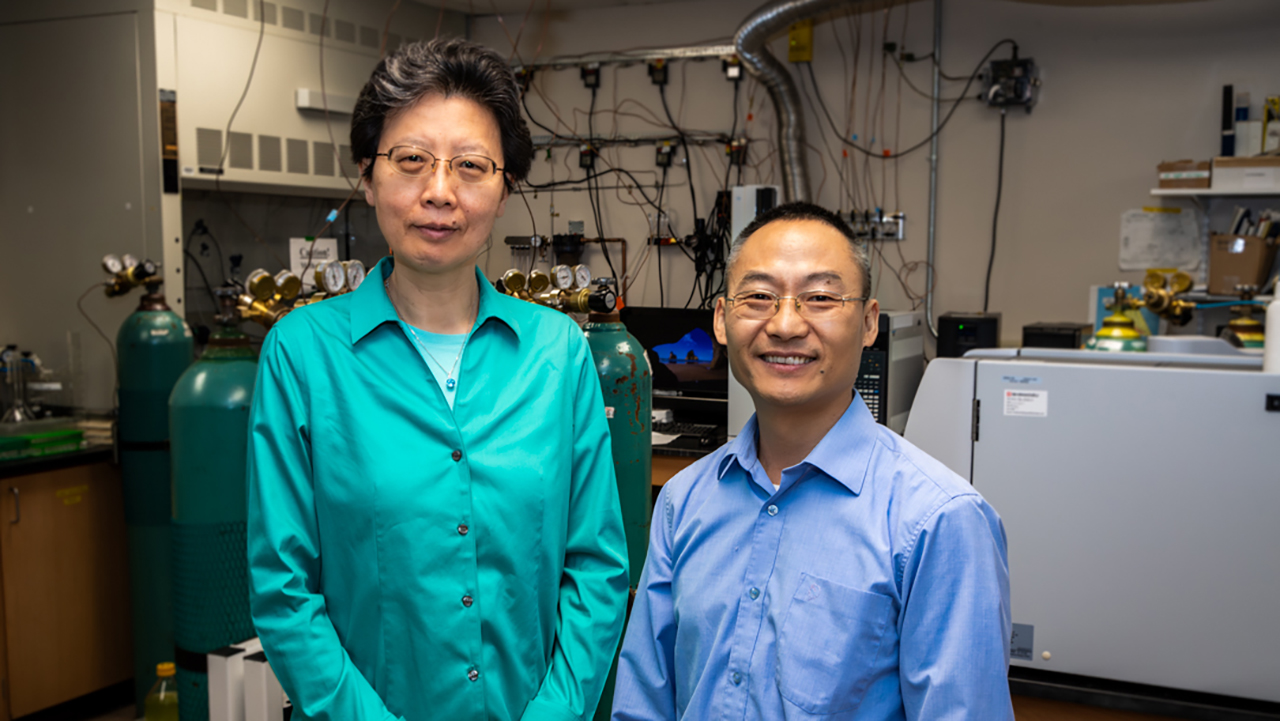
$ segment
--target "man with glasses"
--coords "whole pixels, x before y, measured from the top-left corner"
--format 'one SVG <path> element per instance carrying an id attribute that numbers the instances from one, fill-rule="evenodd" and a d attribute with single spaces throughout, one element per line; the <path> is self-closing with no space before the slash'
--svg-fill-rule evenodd
<path id="1" fill-rule="evenodd" d="M 666 483 L 655 505 L 649 552 L 620 656 L 613 721 L 672 719 L 982 719 L 1013 719 L 1006 672 L 1011 625 L 1005 533 L 998 515 L 967 482 L 875 420 L 854 390 L 861 352 L 877 335 L 879 305 L 869 295 L 869 260 L 845 222 L 814 204 L 791 203 L 759 216 L 739 237 L 727 261 L 728 296 L 715 306 L 715 335 L 727 347 L 732 371 L 754 400 L 756 413 L 737 438 Z"/>

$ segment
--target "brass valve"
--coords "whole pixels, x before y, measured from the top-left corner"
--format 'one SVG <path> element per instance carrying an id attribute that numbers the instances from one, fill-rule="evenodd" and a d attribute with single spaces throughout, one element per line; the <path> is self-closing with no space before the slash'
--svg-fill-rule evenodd
<path id="1" fill-rule="evenodd" d="M 289 270 L 283 270 L 273 276 L 261 268 L 250 273 L 245 284 L 247 292 L 239 296 L 238 309 L 241 319 L 255 322 L 268 329 L 293 309 L 294 302 L 302 288 L 301 280 Z"/>
<path id="2" fill-rule="evenodd" d="M 502 288 L 506 294 L 526 300 L 532 300 L 526 288 L 526 276 L 520 271 L 516 269 L 510 269 L 504 273 L 501 278 Z"/>
<path id="3" fill-rule="evenodd" d="M 539 270 L 534 270 L 528 277 L 528 288 L 530 293 L 534 295 L 545 293 L 551 286 L 551 279 L 549 275 Z"/>
<path id="4" fill-rule="evenodd" d="M 1143 282 L 1143 297 L 1141 304 L 1175 325 L 1180 326 L 1187 324 L 1191 320 L 1193 311 L 1196 307 L 1195 303 L 1176 297 L 1192 289 L 1193 281 L 1189 275 L 1179 270 L 1165 269 L 1149 269 Z"/>
<path id="5" fill-rule="evenodd" d="M 533 271 L 528 278 L 528 287 L 526 287 L 526 277 L 520 270 L 512 269 L 504 273 L 501 279 L 501 287 L 506 294 L 516 297 L 567 313 L 610 313 L 616 309 L 617 302 L 616 295 L 608 285 L 601 283 L 594 287 L 566 289 L 552 289 L 551 277 L 541 271 Z"/>
<path id="6" fill-rule="evenodd" d="M 150 286 L 159 286 L 162 281 L 158 274 L 158 268 L 154 262 L 146 259 L 139 261 L 131 255 L 126 254 L 122 257 L 108 255 L 103 258 L 102 265 L 104 269 L 114 277 L 105 289 L 105 294 L 109 297 L 116 297 L 126 294 L 134 288 L 145 285 Z"/>

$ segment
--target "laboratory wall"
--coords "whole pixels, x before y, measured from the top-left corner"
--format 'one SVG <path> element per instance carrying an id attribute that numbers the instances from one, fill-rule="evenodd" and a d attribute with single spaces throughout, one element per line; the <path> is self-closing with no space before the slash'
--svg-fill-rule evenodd
<path id="1" fill-rule="evenodd" d="M 112 351 L 92 327 L 91 318 L 113 343 L 120 323 L 137 305 L 137 297 L 109 300 L 103 296 L 101 258 L 108 253 L 148 256 L 160 254 L 155 213 L 148 209 L 141 134 L 141 94 L 138 66 L 140 50 L 148 34 L 147 17 L 127 11 L 26 23 L 0 24 L 0 94 L 6 108 L 0 115 L 0 318 L 0 342 L 34 351 L 47 365 L 65 372 L 80 372 L 81 402 L 110 409 L 115 378 Z"/>
<path id="2" fill-rule="evenodd" d="M 1003 313 L 1003 343 L 1016 346 L 1027 322 L 1087 320 L 1087 286 L 1142 279 L 1140 273 L 1119 271 L 1120 218 L 1126 210 L 1170 204 L 1197 213 L 1193 202 L 1152 198 L 1158 162 L 1185 158 L 1206 159 L 1218 153 L 1222 85 L 1252 92 L 1256 117 L 1263 97 L 1280 93 L 1279 15 L 1268 0 L 1216 0 L 1174 3 L 943 0 L 942 71 L 961 80 L 943 82 L 941 97 L 952 100 L 991 46 L 1008 37 L 1039 64 L 1043 85 L 1032 113 L 1012 109 L 1006 117 L 1003 179 L 989 309 Z M 878 11 L 822 17 L 815 25 L 813 73 L 835 124 L 877 153 L 903 151 L 929 136 L 929 100 L 919 91 L 930 92 L 930 62 L 886 63 L 882 44 L 891 42 L 920 58 L 932 51 L 932 2 L 913 2 Z M 924 291 L 928 206 L 928 145 L 894 162 L 862 157 L 851 148 L 848 160 L 815 100 L 805 100 L 809 177 L 815 201 L 840 210 L 875 208 L 907 212 L 906 240 L 874 244 L 875 290 L 885 308 L 918 306 Z M 972 99 L 961 102 L 940 134 L 935 312 L 981 310 L 992 236 L 1000 142 L 1000 112 Z M 526 62 L 591 52 L 727 41 L 755 5 L 722 0 L 690 2 L 531 14 L 522 33 L 518 56 Z M 593 122 L 596 135 L 623 134 L 662 133 L 665 117 L 657 90 L 642 65 L 604 69 Z M 733 123 L 733 91 L 718 62 L 676 62 L 666 91 L 672 112 L 683 130 L 728 133 Z M 585 135 L 590 97 L 574 67 L 537 72 L 529 110 L 542 124 Z M 644 264 L 628 301 L 655 306 L 659 300 L 656 261 L 644 258 L 648 219 L 626 190 L 605 190 L 603 233 L 632 240 L 630 268 Z M 764 89 L 748 79 L 741 88 L 736 127 L 753 141 L 743 183 L 779 182 L 773 118 Z M 593 214 L 582 191 L 528 196 L 538 233 L 564 232 L 568 220 L 583 220 L 594 235 Z M 724 149 L 709 145 L 692 149 L 696 195 L 701 216 L 725 176 Z M 666 304 L 684 304 L 693 278 L 692 263 L 671 248 L 662 250 Z M 523 14 L 475 19 L 472 38 L 509 53 Z M 632 170 L 642 184 L 656 182 L 652 146 L 604 150 L 605 159 Z M 579 177 L 577 149 L 557 149 L 535 162 L 534 181 Z M 679 165 L 670 171 L 667 198 L 678 234 L 692 232 L 690 197 Z M 495 237 L 530 233 L 530 215 L 514 201 L 495 229 Z M 1238 199 L 1208 202 L 1209 214 L 1221 219 Z M 812 98 L 806 67 L 790 64 L 793 76 Z M 488 265 L 491 276 L 502 270 L 503 253 L 493 252 Z M 608 270 L 594 249 L 588 254 L 597 273 Z M 770 46 L 786 62 L 786 37 Z M 1007 44 L 992 57 L 1009 58 Z M 954 104 L 942 102 L 944 118 Z"/>
<path id="3" fill-rule="evenodd" d="M 101 260 L 108 252 L 152 259 L 162 267 L 168 304 L 194 324 L 211 325 L 213 307 L 205 280 L 217 287 L 233 255 L 243 256 L 242 274 L 259 266 L 279 271 L 290 238 L 318 234 L 327 215 L 352 192 L 341 171 L 349 164 L 331 150 L 348 142 L 349 116 L 295 108 L 295 90 L 325 88 L 334 101 L 355 98 L 382 50 L 424 36 L 466 34 L 466 18 L 459 13 L 395 0 L 288 0 L 262 3 L 248 0 L 48 0 L 40 3 L 3 3 L 0 15 L 0 165 L 0 342 L 31 350 L 77 389 L 72 402 L 97 411 L 114 406 L 113 342 L 121 322 L 137 307 L 141 289 L 123 298 L 104 298 Z M 371 214 L 357 198 L 324 235 L 350 231 L 352 255 L 376 260 L 385 250 Z M 160 90 L 176 90 L 179 192 L 163 192 Z M 272 136 L 280 150 L 273 170 L 261 149 Z M 223 137 L 229 122 L 231 143 L 221 175 Z M 196 232 L 195 220 L 203 220 L 210 233 Z M 321 39 L 325 44 L 323 71 L 319 63 Z"/>
<path id="4" fill-rule="evenodd" d="M 127 252 L 164 262 L 168 295 L 190 298 L 189 320 L 207 325 L 212 308 L 200 269 L 215 286 L 233 255 L 243 256 L 241 271 L 279 268 L 289 237 L 314 234 L 351 191 L 335 172 L 324 189 L 291 179 L 263 183 L 260 156 L 252 169 L 229 166 L 220 188 L 201 169 L 199 130 L 224 127 L 246 78 L 256 37 L 253 6 L 237 0 L 53 0 L 0 7 L 0 211 L 0 341 L 36 351 L 50 365 L 68 371 L 79 347 L 83 404 L 98 409 L 112 406 L 111 351 L 77 307 L 76 299 L 105 277 L 98 265 L 103 254 Z M 1280 93 L 1279 19 L 1270 0 L 1211 0 L 1137 4 L 943 0 L 942 70 L 945 125 L 940 133 L 935 313 L 982 309 L 997 193 L 1001 114 L 972 99 L 954 103 L 981 59 L 1002 39 L 1016 40 L 1021 56 L 1035 58 L 1043 82 L 1034 111 L 1007 114 L 997 242 L 988 308 L 1004 313 L 1003 342 L 1015 345 L 1026 322 L 1086 320 L 1088 286 L 1141 277 L 1119 269 L 1120 217 L 1127 210 L 1164 204 L 1206 214 L 1220 227 L 1236 203 L 1267 206 L 1271 199 L 1179 201 L 1151 197 L 1158 162 L 1217 154 L 1222 85 L 1252 92 L 1255 115 L 1264 96 Z M 574 141 L 539 150 L 524 196 L 510 199 L 481 263 L 490 278 L 531 259 L 511 253 L 505 238 L 566 232 L 578 220 L 586 234 L 627 240 L 625 297 L 630 305 L 699 305 L 721 288 L 695 282 L 694 265 L 680 248 L 645 245 L 651 234 L 688 236 L 725 184 L 781 183 L 774 113 L 763 86 L 748 77 L 735 86 L 715 58 L 669 63 L 666 110 L 644 63 L 604 66 L 594 105 L 576 66 L 537 67 L 527 98 L 533 136 L 631 138 L 633 145 L 605 144 L 596 169 L 626 169 L 599 177 L 599 207 L 594 211 L 582 184 L 547 185 L 585 177 Z M 802 92 L 813 199 L 831 208 L 906 212 L 906 240 L 871 244 L 875 293 L 888 309 L 921 306 L 925 288 L 929 163 L 928 138 L 933 2 L 859 4 L 816 20 L 813 65 L 788 65 Z M 754 5 L 726 0 L 696 0 L 571 10 L 465 17 L 406 2 L 389 30 L 401 38 L 467 33 L 523 66 L 591 52 L 727 43 Z M 293 134 L 314 146 L 329 143 L 328 123 L 287 106 L 292 89 L 318 84 L 318 35 L 311 30 L 323 0 L 281 2 L 235 130 L 258 135 Z M 330 9 L 360 42 L 332 37 L 327 80 L 339 95 L 352 96 L 375 58 L 363 42 L 395 2 L 334 2 Z M 162 194 L 156 91 L 176 86 L 184 181 L 181 195 Z M 339 238 L 369 264 L 386 253 L 375 219 L 358 195 L 324 234 Z M 111 339 L 138 297 L 110 300 L 91 289 L 83 310 Z M 667 109 L 690 146 L 692 185 L 680 149 L 666 176 L 655 164 L 654 137 L 675 138 Z M 584 256 L 597 275 L 623 274 L 623 246 L 612 244 L 608 263 L 598 246 Z M 746 164 L 730 168 L 719 137 L 733 134 L 750 140 Z M 917 58 L 898 67 L 882 50 L 887 41 Z M 286 5 L 305 22 L 306 31 L 284 27 Z M 346 142 L 346 117 L 333 121 L 334 145 Z M 788 38 L 780 34 L 770 47 L 785 60 Z M 211 233 L 192 233 L 199 218 Z M 332 65 L 343 57 L 363 68 Z M 877 157 L 911 150 L 898 160 Z M 992 57 L 1009 57 L 1006 43 Z"/>

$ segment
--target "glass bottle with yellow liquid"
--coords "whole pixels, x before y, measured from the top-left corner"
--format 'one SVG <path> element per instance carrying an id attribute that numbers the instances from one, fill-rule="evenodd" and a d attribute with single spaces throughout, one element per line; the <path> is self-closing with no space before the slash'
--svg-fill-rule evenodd
<path id="1" fill-rule="evenodd" d="M 144 717 L 145 721 L 179 721 L 178 700 L 175 663 L 168 662 L 158 664 L 156 669 L 157 679 L 145 700 L 145 710 Z"/>

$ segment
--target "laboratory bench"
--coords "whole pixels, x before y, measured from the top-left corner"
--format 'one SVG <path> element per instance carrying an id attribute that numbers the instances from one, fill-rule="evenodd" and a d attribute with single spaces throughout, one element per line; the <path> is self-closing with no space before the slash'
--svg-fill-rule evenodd
<path id="1" fill-rule="evenodd" d="M 0 721 L 20 717 L 111 686 L 133 677 L 126 533 L 120 472 L 109 446 L 56 455 L 0 462 Z"/>

